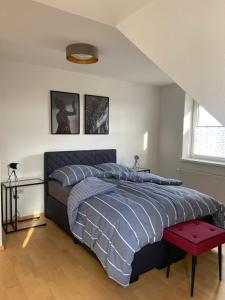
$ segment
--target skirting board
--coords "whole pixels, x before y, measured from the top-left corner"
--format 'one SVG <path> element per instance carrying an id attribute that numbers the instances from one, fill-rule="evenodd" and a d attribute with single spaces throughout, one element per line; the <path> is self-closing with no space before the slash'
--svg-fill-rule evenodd
<path id="1" fill-rule="evenodd" d="M 34 214 L 21 217 L 18 218 L 18 221 L 24 221 L 34 218 L 40 218 L 44 217 L 44 213 L 36 213 Z"/>
<path id="2" fill-rule="evenodd" d="M 26 221 L 26 220 L 28 221 L 33 218 L 44 218 L 44 213 L 36 213 L 34 214 L 21 217 L 18 218 L 18 222 L 21 221 Z M 6 239 L 6 235 L 4 234 L 4 230 L 3 232 L 3 245 L 1 246 L 0 247 L 0 251 L 4 251 L 5 249 L 4 243 L 5 245 Z"/>
<path id="3" fill-rule="evenodd" d="M 36 213 L 34 214 L 28 215 L 20 217 L 18 217 L 18 222 L 20 221 L 24 221 L 34 218 L 42 218 L 44 217 L 44 213 Z M 6 221 L 8 222 L 11 220 Z"/>

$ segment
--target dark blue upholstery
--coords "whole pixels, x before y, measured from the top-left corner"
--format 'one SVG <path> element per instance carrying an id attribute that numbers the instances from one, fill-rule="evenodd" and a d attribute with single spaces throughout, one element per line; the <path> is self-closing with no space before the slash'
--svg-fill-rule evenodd
<path id="1" fill-rule="evenodd" d="M 116 163 L 116 151 L 117 150 L 113 149 L 105 150 L 91 150 L 69 151 L 44 152 L 44 177 L 45 181 L 48 181 L 48 177 L 53 171 L 66 165 L 78 164 L 87 165 L 94 165 L 108 162 L 112 162 Z M 49 199 L 48 190 L 48 186 L 49 185 L 45 184 L 45 195 L 44 199 L 45 209 L 45 213 L 46 217 L 53 218 L 52 214 L 54 213 L 55 207 L 51 207 Z M 60 218 L 60 214 L 58 217 Z"/>
<path id="2" fill-rule="evenodd" d="M 84 165 L 94 165 L 108 162 L 112 162 L 116 163 L 116 151 L 115 149 L 111 149 L 109 150 L 90 150 L 72 151 L 68 151 L 48 152 L 44 153 L 44 174 L 45 180 L 48 180 L 48 177 L 53 171 L 66 165 L 71 165 L 75 164 Z"/>

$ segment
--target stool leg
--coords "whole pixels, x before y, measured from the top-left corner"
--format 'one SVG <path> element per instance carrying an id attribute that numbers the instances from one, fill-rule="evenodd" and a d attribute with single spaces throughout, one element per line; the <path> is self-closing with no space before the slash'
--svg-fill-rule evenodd
<path id="1" fill-rule="evenodd" d="M 170 270 L 170 264 L 168 264 L 167 269 L 166 277 L 169 278 Z"/>
<path id="2" fill-rule="evenodd" d="M 220 246 L 222 245 L 218 246 L 218 256 L 219 270 L 219 279 L 221 282 L 222 278 L 222 246 Z"/>
<path id="3" fill-rule="evenodd" d="M 194 289 L 195 273 L 196 266 L 197 262 L 197 256 L 192 256 L 192 270 L 191 285 L 191 297 L 193 297 Z"/>
<path id="4" fill-rule="evenodd" d="M 170 271 L 171 259 L 171 247 L 169 242 L 168 245 L 168 264 L 167 268 L 166 277 L 169 278 Z"/>

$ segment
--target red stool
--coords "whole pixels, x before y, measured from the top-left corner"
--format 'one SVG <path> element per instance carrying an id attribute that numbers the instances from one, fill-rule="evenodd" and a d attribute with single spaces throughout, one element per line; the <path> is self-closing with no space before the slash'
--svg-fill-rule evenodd
<path id="1" fill-rule="evenodd" d="M 191 296 L 193 296 L 194 289 L 195 271 L 196 266 L 197 262 L 197 256 L 204 252 L 211 250 L 213 248 L 218 247 L 219 278 L 221 281 L 222 275 L 222 244 L 225 243 L 225 230 L 223 229 L 199 220 L 193 220 L 195 221 L 190 221 L 173 226 L 164 230 L 163 238 L 168 242 L 182 249 L 188 253 L 192 255 L 192 266 L 191 289 Z M 167 279 L 169 276 L 171 262 L 170 257 L 170 248 L 169 246 L 168 256 Z"/>

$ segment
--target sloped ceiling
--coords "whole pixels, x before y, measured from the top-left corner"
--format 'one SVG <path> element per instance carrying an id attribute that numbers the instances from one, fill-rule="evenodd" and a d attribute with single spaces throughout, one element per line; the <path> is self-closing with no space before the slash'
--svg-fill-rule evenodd
<path id="1" fill-rule="evenodd" d="M 115 0 L 111 1 L 99 0 L 35 0 L 43 3 L 54 6 L 60 9 L 65 10 L 91 18 L 100 22 L 112 25 L 116 25 L 119 30 L 150 59 L 197 101 L 203 106 L 223 124 L 225 125 L 225 0 L 145 0 Z"/>
<path id="2" fill-rule="evenodd" d="M 153 0 L 34 0 L 37 2 L 54 7 L 67 12 L 76 14 L 99 22 L 110 25 L 116 25 L 124 19 L 148 3 Z"/>
<path id="3" fill-rule="evenodd" d="M 225 125 L 225 0 L 172 0 L 168 1 L 162 0 L 155 0 L 139 10 L 116 27 L 128 38 L 147 56 L 173 79 L 177 83 L 203 106 L 223 124 Z"/>
<path id="4" fill-rule="evenodd" d="M 149 58 L 149 64 L 153 62 L 189 94 L 202 105 L 223 124 L 225 125 L 225 0 L 150 0 L 53 0 L 34 0 L 37 2 L 62 10 L 78 15 L 109 25 L 114 26 Z M 59 46 L 62 50 L 66 43 L 55 39 L 51 47 Z M 129 70 L 130 65 L 127 59 L 129 55 L 125 55 L 127 63 L 128 70 L 127 74 L 136 73 Z M 4 29 L 12 23 L 6 19 L 6 23 L 1 26 Z M 161 82 L 169 83 L 168 78 L 164 78 Z M 4 13 L 4 8 L 1 4 L 1 9 L 0 13 Z M 13 0 L 2 0 L 2 2 L 9 2 Z M 60 32 L 60 27 L 55 24 L 58 31 Z M 67 40 L 71 41 L 71 37 L 67 35 Z M 143 74 L 139 68 L 139 77 Z M 108 35 L 107 44 L 110 40 L 110 35 Z M 21 5 L 25 0 L 19 0 Z M 77 33 L 82 29 L 79 26 Z M 28 2 L 35 2 L 32 0 L 26 0 Z M 94 40 L 89 35 L 90 41 Z M 70 27 L 67 33 L 72 31 Z M 118 69 L 117 72 L 118 77 L 120 73 Z M 118 43 L 120 48 L 123 44 Z M 116 43 L 115 39 L 111 45 Z M 112 69 L 114 64 L 110 64 Z M 6 48 L 10 47 L 5 44 Z M 143 61 L 147 64 L 143 57 Z"/>
<path id="5" fill-rule="evenodd" d="M 56 68 L 99 76 L 149 84 L 162 85 L 173 81 L 153 63 L 132 43 L 120 32 L 114 27 L 98 22 L 29 0 L 1 0 L 0 17 L 0 60 L 11 60 Z M 98 47 L 99 51 L 99 63 L 91 65 L 84 65 L 72 64 L 66 60 L 66 46 L 78 42 L 83 42 L 92 44 Z"/>

